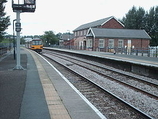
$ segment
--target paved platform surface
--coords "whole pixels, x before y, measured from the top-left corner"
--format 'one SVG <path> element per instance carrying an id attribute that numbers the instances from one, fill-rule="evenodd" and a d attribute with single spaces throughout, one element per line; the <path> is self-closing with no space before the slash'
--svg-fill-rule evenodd
<path id="1" fill-rule="evenodd" d="M 76 93 L 76 90 L 72 88 L 74 88 L 75 87 L 70 87 L 71 84 L 68 84 L 68 83 L 64 76 L 54 68 L 47 63 L 46 61 L 41 58 L 37 57 L 43 66 L 43 67 L 47 73 L 49 78 L 51 81 L 60 98 L 61 99 L 63 104 L 67 110 L 69 114 L 72 119 L 98 119 L 103 118 L 101 119 L 106 119 L 106 117 L 104 117 L 100 112 L 96 109 L 92 107 L 94 106 L 90 107 L 87 101 L 83 100 L 84 96 L 83 98 L 80 94 Z M 64 117 L 63 119 L 65 119 Z M 60 110 L 59 111 L 60 113 Z"/>
<path id="2" fill-rule="evenodd" d="M 120 54 L 116 54 L 114 55 L 113 53 L 105 52 L 92 51 L 82 50 L 75 50 L 61 49 L 57 48 L 45 47 L 45 48 L 49 49 L 62 50 L 60 51 L 72 52 L 80 54 L 90 55 L 92 56 L 105 58 L 115 60 L 128 62 L 136 64 L 141 64 L 147 66 L 151 66 L 158 67 L 158 58 L 154 57 L 140 56 L 132 55 Z"/>
<path id="3" fill-rule="evenodd" d="M 18 118 L 20 115 L 20 107 L 22 100 L 23 95 L 25 87 L 27 71 L 25 70 L 18 71 L 16 70 L 12 70 L 15 66 L 15 60 L 13 60 L 13 55 L 10 55 L 1 61 L 0 62 L 0 119 L 18 119 Z M 23 63 L 22 61 L 22 65 L 26 68 L 27 64 L 26 60 L 23 60 L 26 59 L 26 55 L 22 55 Z"/>
<path id="4" fill-rule="evenodd" d="M 60 73 L 37 54 L 33 52 L 28 51 L 25 49 L 21 49 L 21 65 L 26 70 L 13 70 L 16 64 L 16 62 L 13 57 L 13 53 L 4 58 L 0 57 L 0 119 L 71 119 L 101 119 L 99 118 L 105 119 L 105 117 L 101 115 L 98 111 L 91 107 L 87 103 L 64 79 L 64 78 Z"/>
<path id="5" fill-rule="evenodd" d="M 21 63 L 22 67 L 26 70 L 14 70 L 12 69 L 16 66 L 16 62 L 14 59 L 12 54 L 4 57 L 7 57 L 2 59 L 4 60 L 0 60 L 0 119 L 46 119 L 50 119 L 50 117 L 48 109 L 43 91 L 39 78 L 37 70 L 35 63 L 33 59 L 29 53 L 23 50 L 21 50 Z"/>

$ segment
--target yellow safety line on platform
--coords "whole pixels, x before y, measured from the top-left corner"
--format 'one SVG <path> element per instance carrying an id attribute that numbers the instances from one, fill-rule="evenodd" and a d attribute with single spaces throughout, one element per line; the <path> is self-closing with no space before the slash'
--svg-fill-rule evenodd
<path id="1" fill-rule="evenodd" d="M 60 98 L 55 89 L 55 88 L 49 78 L 45 70 L 39 60 L 33 53 L 29 51 L 31 54 L 36 64 L 38 71 L 39 75 L 43 88 L 45 96 L 49 111 L 51 119 L 71 119 L 68 113 L 68 112 L 62 102 Z"/>

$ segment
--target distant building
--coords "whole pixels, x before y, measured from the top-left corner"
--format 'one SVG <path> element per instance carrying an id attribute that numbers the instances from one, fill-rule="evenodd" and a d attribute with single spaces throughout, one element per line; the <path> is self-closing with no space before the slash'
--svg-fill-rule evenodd
<path id="1" fill-rule="evenodd" d="M 107 18 L 106 18 L 91 22 L 80 26 L 73 31 L 74 33 L 74 46 L 78 49 L 98 51 L 107 51 L 107 52 L 111 51 L 116 47 L 118 48 L 125 47 L 129 48 L 134 47 L 132 48 L 137 47 L 144 48 L 149 46 L 150 37 L 146 32 L 145 30 L 140 30 L 124 29 L 124 25 L 114 17 L 112 16 Z"/>
<path id="2" fill-rule="evenodd" d="M 149 40 L 151 39 L 149 35 L 147 34 L 145 30 L 141 30 L 127 29 L 118 29 L 100 28 L 90 28 L 86 36 L 86 48 L 89 49 L 96 51 L 104 51 L 108 52 L 112 51 L 116 48 L 128 48 L 126 49 L 131 50 L 131 48 L 148 48 L 149 44 Z M 94 45 L 93 43 L 94 41 Z"/>
<path id="3" fill-rule="evenodd" d="M 32 38 L 24 38 L 25 42 L 29 42 L 33 40 Z"/>
<path id="4" fill-rule="evenodd" d="M 69 41 L 74 38 L 74 35 L 71 33 L 63 33 L 62 35 L 61 33 L 59 40 L 60 38 L 59 42 L 59 46 L 65 46 L 70 45 Z"/>
<path id="5" fill-rule="evenodd" d="M 73 31 L 74 33 L 75 40 L 74 43 L 74 47 L 75 45 L 78 49 L 82 49 L 86 50 L 87 49 L 86 46 L 86 36 L 89 29 L 90 28 L 117 28 L 121 29 L 124 28 L 124 25 L 115 18 L 116 17 L 110 16 L 112 17 L 109 17 L 95 21 L 85 24 L 82 25 L 77 28 Z"/>

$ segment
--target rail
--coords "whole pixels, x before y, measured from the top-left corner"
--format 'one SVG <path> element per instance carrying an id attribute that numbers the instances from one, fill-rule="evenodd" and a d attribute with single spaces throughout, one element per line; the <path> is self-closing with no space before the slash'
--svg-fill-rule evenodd
<path id="1" fill-rule="evenodd" d="M 112 96 L 116 99 L 118 99 L 118 100 L 126 105 L 129 105 L 127 106 L 133 109 L 131 110 L 136 110 L 133 112 L 138 112 L 140 117 L 141 114 L 144 118 L 146 118 L 152 119 L 152 117 L 151 117 L 137 108 L 133 106 L 127 102 L 120 98 L 114 94 L 110 92 L 104 88 L 100 86 L 92 80 L 89 80 L 89 78 L 87 78 L 82 74 L 77 71 L 76 71 L 69 66 L 72 66 L 73 64 L 74 63 L 70 64 L 72 63 L 68 64 L 64 64 L 60 63 L 63 61 L 60 62 L 58 59 L 54 61 L 56 62 L 57 62 L 68 69 L 72 71 L 76 74 L 82 77 L 84 78 L 82 79 L 87 79 L 86 82 L 88 80 L 94 84 L 98 87 L 98 86 L 102 89 L 106 92 Z M 52 59 L 54 60 L 54 56 L 53 59 L 52 56 L 48 55 L 47 55 L 49 59 Z M 98 91 L 94 91 L 93 89 L 93 92 L 97 92 L 98 94 Z M 92 96 L 88 96 L 90 97 L 94 97 L 94 95 Z M 75 84 L 76 83 L 78 82 L 75 80 Z M 78 83 L 81 84 L 86 84 L 84 83 Z M 83 87 L 88 87 L 86 86 L 80 86 Z M 91 88 L 86 88 L 86 89 L 90 89 Z M 74 79 L 78 79 L 76 78 L 72 78 Z M 105 102 L 100 103 L 102 104 Z M 81 89 L 84 90 L 85 90 L 85 89 Z M 60 57 L 59 59 L 61 59 Z M 89 92 L 88 94 L 90 94 Z M 45 55 L 46 57 L 46 54 Z M 93 88 L 94 90 L 94 87 Z M 116 100 L 115 101 L 116 103 Z"/>

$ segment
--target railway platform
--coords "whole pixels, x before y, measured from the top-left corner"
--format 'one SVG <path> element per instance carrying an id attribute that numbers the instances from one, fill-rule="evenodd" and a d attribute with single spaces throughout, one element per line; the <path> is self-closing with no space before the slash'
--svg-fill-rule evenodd
<path id="1" fill-rule="evenodd" d="M 132 63 L 136 64 L 140 64 L 145 66 L 149 66 L 156 67 L 158 68 L 158 58 L 154 57 L 140 56 L 133 55 L 119 54 L 115 54 L 108 52 L 91 51 L 83 50 L 74 50 L 64 49 L 56 48 L 46 47 L 43 49 L 51 49 L 59 51 L 68 52 L 79 54 L 84 55 L 96 57 L 99 57 L 112 60 L 121 61 Z"/>
<path id="2" fill-rule="evenodd" d="M 24 70 L 14 70 L 16 63 L 13 57 L 12 53 L 7 54 L 6 56 L 0 57 L 0 119 L 101 119 L 99 118 L 105 119 L 105 117 L 78 92 L 66 79 L 59 71 L 43 58 L 36 53 L 28 50 L 24 48 L 25 49 L 21 49 L 21 64 Z"/>
<path id="3" fill-rule="evenodd" d="M 47 47 L 44 47 L 44 49 L 53 50 L 60 52 L 70 53 L 74 55 L 78 55 L 91 59 L 96 60 L 100 62 L 105 63 L 105 64 L 113 67 L 117 69 L 121 69 L 122 70 L 132 72 L 141 75 L 154 78 L 157 79 L 158 65 L 158 58 L 154 57 L 138 56 L 122 54 L 115 54 L 107 52 L 92 51 L 82 50 L 77 50 L 63 49 Z"/>

